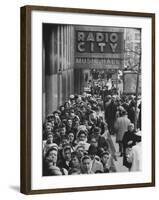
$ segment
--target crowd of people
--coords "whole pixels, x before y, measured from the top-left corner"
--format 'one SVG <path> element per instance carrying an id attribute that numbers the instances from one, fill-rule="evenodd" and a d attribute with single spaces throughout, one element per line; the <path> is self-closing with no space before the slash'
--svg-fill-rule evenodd
<path id="1" fill-rule="evenodd" d="M 139 156 L 137 156 L 138 152 L 136 145 L 141 143 L 141 135 L 136 134 L 137 130 L 134 126 L 136 118 L 137 117 L 137 128 L 141 131 L 141 102 L 136 106 L 136 101 L 135 97 L 126 95 L 122 96 L 115 94 L 113 88 L 109 89 L 106 85 L 102 86 L 102 81 L 99 79 L 97 83 L 89 82 L 90 92 L 85 92 L 81 95 L 70 95 L 69 99 L 55 111 L 48 115 L 43 126 L 43 176 L 65 175 L 82 174 L 104 173 L 117 172 L 115 164 L 116 156 L 116 152 L 110 135 L 115 135 L 116 141 L 119 145 L 120 156 L 123 156 L 123 165 L 128 168 L 129 171 L 136 171 L 140 170 Z M 136 117 L 135 113 L 139 113 Z"/>

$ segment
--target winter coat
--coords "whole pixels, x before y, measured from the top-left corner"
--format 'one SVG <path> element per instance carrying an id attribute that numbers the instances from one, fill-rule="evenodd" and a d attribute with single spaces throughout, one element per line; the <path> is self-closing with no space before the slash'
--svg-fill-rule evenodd
<path id="1" fill-rule="evenodd" d="M 123 138 L 124 133 L 128 130 L 128 125 L 130 124 L 130 120 L 128 119 L 126 115 L 123 116 L 118 118 L 117 119 L 115 123 L 115 127 L 114 125 L 115 129 L 116 135 L 116 142 L 121 142 Z"/>

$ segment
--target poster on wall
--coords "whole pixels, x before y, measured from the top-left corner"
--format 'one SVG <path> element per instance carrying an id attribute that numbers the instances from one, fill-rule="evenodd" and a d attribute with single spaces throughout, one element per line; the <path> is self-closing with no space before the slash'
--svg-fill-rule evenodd
<path id="1" fill-rule="evenodd" d="M 123 93 L 126 94 L 136 94 L 137 86 L 137 73 L 132 71 L 128 71 L 124 73 L 123 80 Z M 139 72 L 139 77 L 138 88 L 138 92 L 141 96 L 141 75 Z"/>

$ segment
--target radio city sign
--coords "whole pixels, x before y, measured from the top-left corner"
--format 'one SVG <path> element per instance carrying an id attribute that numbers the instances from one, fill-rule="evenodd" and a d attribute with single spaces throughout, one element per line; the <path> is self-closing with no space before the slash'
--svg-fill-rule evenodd
<path id="1" fill-rule="evenodd" d="M 81 31 L 77 30 L 76 33 L 76 52 L 79 53 L 121 53 L 122 51 L 123 33 L 121 32 L 107 32 L 89 31 Z"/>
<path id="2" fill-rule="evenodd" d="M 75 29 L 75 67 L 78 68 L 89 69 L 87 68 L 108 69 L 118 69 L 123 67 L 123 58 L 124 36 L 124 31 L 122 28 L 110 27 L 87 26 L 86 26 L 76 26 Z"/>

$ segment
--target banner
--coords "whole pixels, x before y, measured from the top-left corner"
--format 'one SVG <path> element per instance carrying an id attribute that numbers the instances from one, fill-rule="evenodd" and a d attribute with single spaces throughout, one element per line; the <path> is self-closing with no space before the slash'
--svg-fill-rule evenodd
<path id="1" fill-rule="evenodd" d="M 137 73 L 135 72 L 125 72 L 123 76 L 124 83 L 123 86 L 123 93 L 126 94 L 136 94 L 137 80 Z M 141 75 L 140 73 L 139 78 L 138 93 L 141 94 Z"/>
<path id="2" fill-rule="evenodd" d="M 78 28 L 75 28 L 75 67 L 78 68 L 95 68 L 110 69 L 112 68 L 117 69 L 122 68 L 123 64 L 123 60 L 124 38 L 124 31 L 121 29 L 105 27 L 98 27 L 82 26 L 78 26 Z"/>

